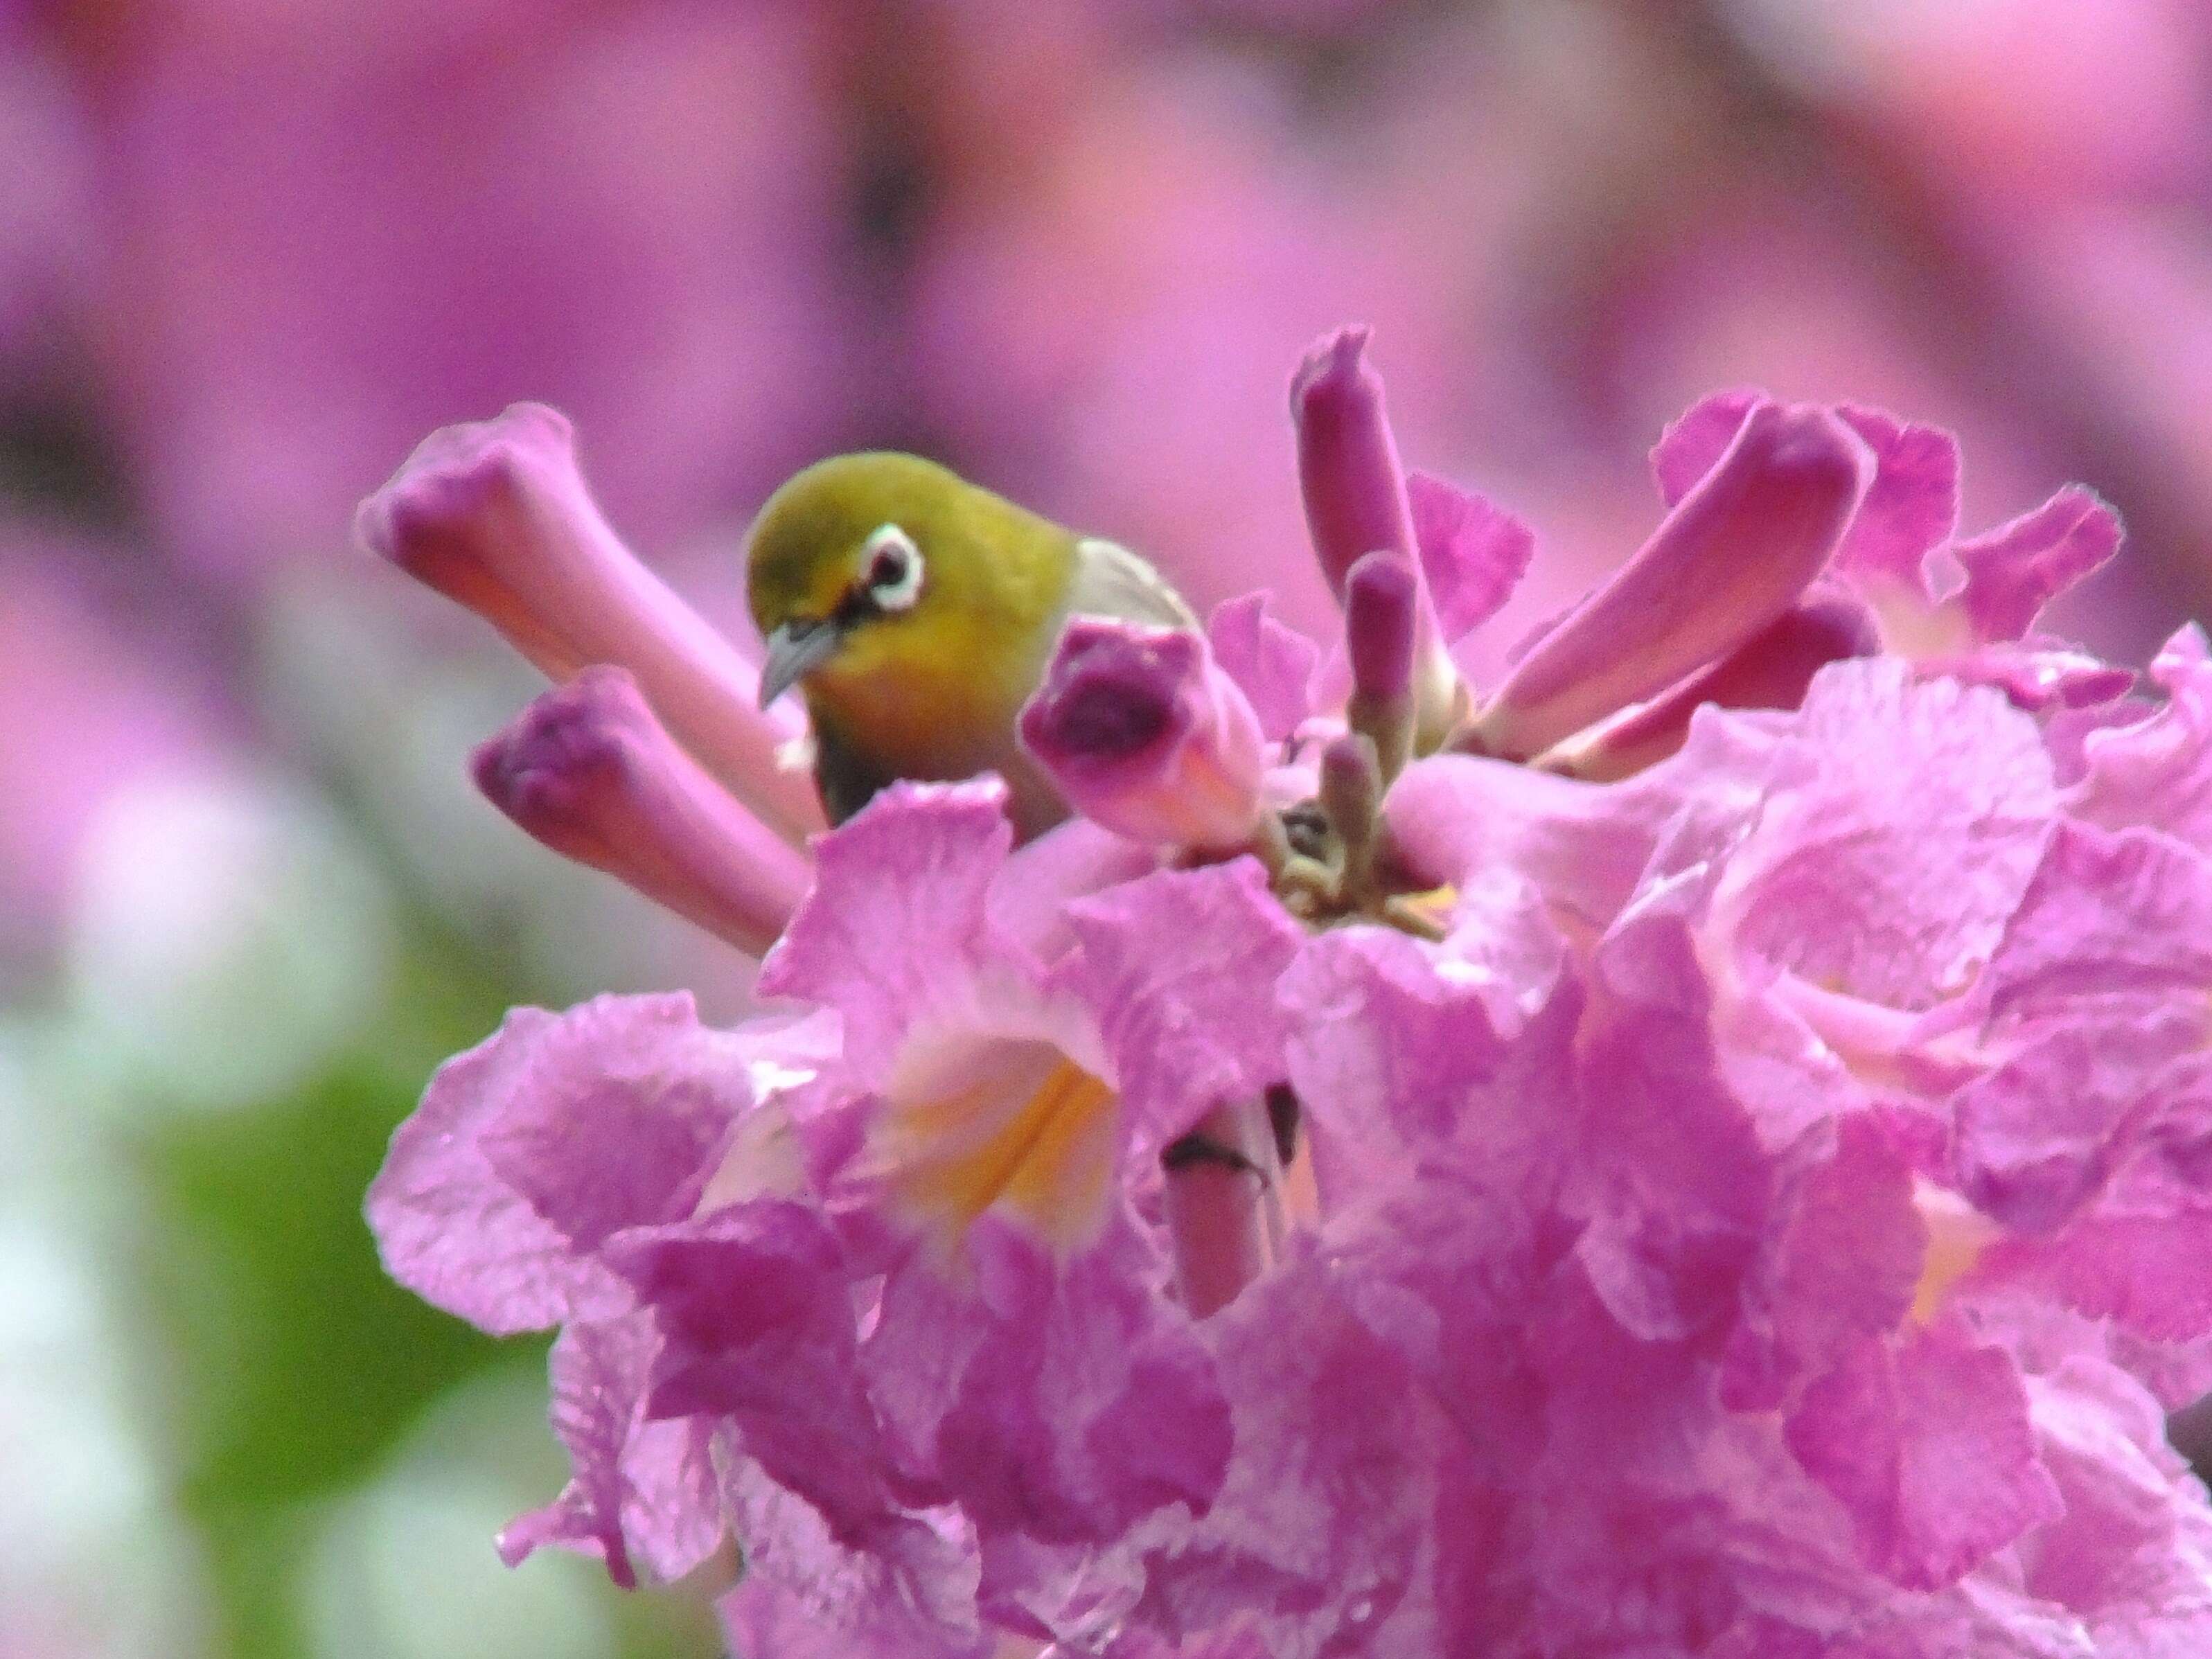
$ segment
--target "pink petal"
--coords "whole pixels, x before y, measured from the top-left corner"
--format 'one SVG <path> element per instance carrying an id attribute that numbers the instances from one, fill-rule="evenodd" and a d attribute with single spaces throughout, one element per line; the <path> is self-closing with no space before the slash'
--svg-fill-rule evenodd
<path id="1" fill-rule="evenodd" d="M 1929 553 L 1949 541 L 1955 530 L 1959 502 L 1960 462 L 1955 440 L 1942 428 L 1903 422 L 1879 410 L 1843 404 L 1833 412 L 1864 441 L 1875 459 L 1874 477 L 1833 561 L 1838 574 L 1893 585 L 1921 599 L 1929 597 L 1924 568 Z M 1705 398 L 1668 428 L 1651 456 L 1653 469 L 1667 503 L 1673 506 L 1710 471 L 1735 436 L 1760 393 L 1732 390 Z"/>
<path id="2" fill-rule="evenodd" d="M 2190 1343 L 2212 1334 L 2212 1285 L 2201 1267 L 2212 1246 L 2212 1206 L 2198 1194 L 2175 1191 L 2170 1182 L 2158 1182 L 2142 1192 L 2130 1192 L 2124 1184 L 2111 1200 L 2081 1216 L 2045 1242 L 2000 1245 L 1987 1260 L 1986 1273 L 2094 1319 L 2108 1320 L 2153 1344 L 2168 1346 Z"/>
<path id="3" fill-rule="evenodd" d="M 2045 605 L 2113 557 L 2123 537 L 2119 517 L 2090 489 L 2070 485 L 2039 507 L 1987 534 L 1958 544 L 1955 550 L 1966 574 L 1961 599 L 1977 634 L 1984 642 L 2018 640 L 2031 629 Z"/>
<path id="4" fill-rule="evenodd" d="M 1978 989 L 1994 1018 L 2011 1026 L 2033 1026 L 2046 1020 L 2117 1025 L 2205 1018 L 2193 1001 L 2212 981 L 2212 864 L 2180 843 L 2142 829 L 2113 835 L 2062 821 L 2051 835 Z"/>
<path id="5" fill-rule="evenodd" d="M 1405 1363 L 1343 1306 L 1341 1285 L 1311 1255 L 1267 1279 L 1210 1322 L 1229 1396 L 1235 1403 L 1235 1452 L 1223 1491 L 1204 1518 L 1164 1540 L 1146 1559 L 1142 1619 L 1152 1627 L 1178 1635 L 1220 1628 L 1239 1615 L 1257 1615 L 1271 1652 L 1311 1654 L 1422 1650 L 1393 1645 L 1393 1629 L 1418 1632 L 1428 1601 L 1424 1542 L 1449 1471 L 1437 1453 L 1449 1443 L 1447 1425 L 1413 1388 Z"/>
<path id="6" fill-rule="evenodd" d="M 2044 1233 L 2059 1227 L 2098 1195 L 2123 1159 L 2148 1141 L 2212 1132 L 2212 1068 L 2193 1054 L 2172 1065 L 2157 1066 L 2165 1047 L 2133 1022 L 2118 1028 L 2073 1024 L 2057 1025 L 1960 1092 L 1954 1103 L 1955 1156 L 1961 1189 L 1980 1209 L 2019 1232 Z"/>
<path id="7" fill-rule="evenodd" d="M 802 1498 L 782 1489 L 756 1469 L 740 1468 L 729 1481 L 726 1495 L 732 1528 L 744 1552 L 744 1576 L 717 1605 L 733 1653 L 747 1659 L 991 1659 L 999 1644 L 976 1617 L 975 1597 L 978 1571 L 972 1530 L 955 1515 L 938 1512 L 908 1518 L 856 1535 L 842 1535 Z"/>
<path id="8" fill-rule="evenodd" d="M 1314 1126 L 1328 1197 L 1332 1204 L 1425 1158 L 1464 1163 L 1524 1202 L 1535 1194 L 1534 1177 L 1561 1153 L 1556 1117 L 1568 1084 L 1578 996 L 1565 992 L 1550 1015 L 1534 1012 L 1550 1003 L 1559 973 L 1531 960 L 1510 963 L 1503 975 L 1466 956 L 1458 940 L 1431 947 L 1391 930 L 1362 926 L 1331 932 L 1310 945 L 1282 982 L 1281 995 L 1290 1021 L 1289 1075 Z"/>
<path id="9" fill-rule="evenodd" d="M 1660 831 L 1681 809 L 1681 791 L 1658 770 L 1619 786 L 1601 786 L 1493 759 L 1443 754 L 1415 762 L 1397 781 L 1386 799 L 1385 813 L 1396 851 L 1419 882 L 1469 888 L 1491 872 L 1510 871 L 1594 927 L 1603 927 L 1629 898 L 1652 854 Z"/>
<path id="10" fill-rule="evenodd" d="M 836 1008 L 845 1019 L 848 1058 L 864 1073 L 888 1064 L 892 1046 L 909 1022 L 970 970 L 989 945 L 987 898 L 1012 845 L 1004 787 L 993 781 L 953 785 L 897 784 L 880 793 L 849 821 L 814 843 L 817 882 L 763 963 L 756 986 L 760 995 L 799 998 Z"/>
<path id="11" fill-rule="evenodd" d="M 1257 714 L 1264 736 L 1278 743 L 1290 736 L 1312 711 L 1310 688 L 1321 653 L 1310 639 L 1267 614 L 1267 594 L 1263 591 L 1222 602 L 1208 617 L 1206 632 L 1216 661 L 1238 684 Z"/>
<path id="12" fill-rule="evenodd" d="M 388 1272 L 428 1300 L 496 1334 L 543 1328 L 567 1320 L 610 1318 L 629 1306 L 629 1293 L 593 1253 L 599 1242 L 620 1227 L 678 1218 L 695 1202 L 726 1132 L 750 1103 L 744 1075 L 720 1037 L 699 1026 L 689 994 L 601 998 L 557 1016 L 536 1009 L 516 1009 L 490 1039 L 441 1066 L 416 1112 L 396 1132 L 385 1165 L 369 1190 L 366 1210 Z"/>
<path id="13" fill-rule="evenodd" d="M 1304 934 L 1269 892 L 1266 874 L 1254 860 L 1242 859 L 1198 871 L 1159 872 L 1078 902 L 1068 912 L 1082 951 L 1070 982 L 1095 1012 L 1127 1109 L 1163 1143 L 1175 1139 L 1212 1106 L 1255 1097 L 1280 1079 L 1285 1029 L 1275 1000 L 1275 983 L 1297 955 Z"/>
<path id="14" fill-rule="evenodd" d="M 552 1425 L 569 1451 L 574 1475 L 556 1503 L 517 1519 L 500 1535 L 499 1552 L 511 1567 L 547 1545 L 600 1554 L 617 1584 L 635 1588 L 634 1553 L 659 1581 L 672 1581 L 688 1573 L 720 1546 L 724 1526 L 708 1443 L 711 1425 L 702 1419 L 642 1422 L 647 1376 L 659 1342 L 649 1316 L 635 1314 L 606 1323 L 570 1323 L 551 1352 Z"/>
<path id="15" fill-rule="evenodd" d="M 908 1464 L 941 1482 L 986 1535 L 1019 1532 L 1048 1543 L 1115 1539 L 1145 1516 L 1178 1502 L 1202 1513 L 1218 1488 L 1229 1449 L 1230 1427 L 1211 1360 L 1186 1317 L 1156 1291 L 1159 1265 L 1127 1218 L 1114 1220 L 1097 1245 L 1063 1264 L 1022 1230 L 985 1217 L 968 1235 L 972 1279 L 958 1284 L 919 1261 L 895 1275 L 885 1289 L 880 1318 L 864 1346 L 861 1365 Z"/>
<path id="16" fill-rule="evenodd" d="M 1576 1251 L 1605 1306 L 1626 1328 L 1647 1340 L 1679 1340 L 1716 1327 L 1734 1312 L 1770 1200 L 1775 1170 L 1748 1109 L 1727 1085 L 1712 1033 L 1712 994 L 1684 909 L 1654 903 L 1614 926 L 1598 951 L 1593 997 L 1601 1017 L 1579 1035 L 1579 1170 L 1592 1219 Z"/>
<path id="17" fill-rule="evenodd" d="M 1808 1146 L 1794 1148 L 1761 1243 L 1759 1258 L 1747 1283 L 1745 1317 L 1732 1336 L 1722 1377 L 1724 1397 L 1735 1410 L 1758 1410 L 1778 1407 L 1798 1379 L 1824 1374 L 1861 1340 L 1893 1331 L 1910 1309 L 1927 1248 L 1928 1233 L 1914 1206 L 1911 1172 L 1869 1116 L 1860 1115 L 1838 1123 L 1832 1135 L 1806 1138 L 1826 1148 L 1819 1156 Z"/>
<path id="18" fill-rule="evenodd" d="M 1687 740 L 1691 721 L 1699 707 L 1793 709 L 1801 705 L 1819 671 L 1833 662 L 1875 653 L 1880 641 L 1871 617 L 1856 605 L 1829 599 L 1796 605 L 1728 655 L 1660 696 L 1601 727 L 1586 744 L 1571 744 L 1546 761 L 1574 776 L 1603 781 L 1628 777 L 1677 752 Z"/>
<path id="19" fill-rule="evenodd" d="M 1869 1562 L 1909 1589 L 1929 1590 L 1950 1584 L 1998 1549 L 2063 1512 L 2058 1490 L 2038 1458 L 2024 1390 L 2015 1365 L 1997 1349 L 1975 1346 L 1956 1328 L 1939 1327 L 1915 1331 L 1896 1346 L 1867 1340 L 1812 1389 L 1786 1422 L 1789 1446 L 1810 1475 L 1847 1508 Z"/>
<path id="20" fill-rule="evenodd" d="M 2159 653 L 2149 672 L 2167 695 L 2166 703 L 2129 725 L 2103 724 L 2083 738 L 2083 775 L 2070 792 L 2069 804 L 2072 815 L 2110 830 L 2147 825 L 2162 830 L 2212 854 L 2212 665 L 2203 629 L 2192 622 L 2176 632 Z"/>
<path id="21" fill-rule="evenodd" d="M 1783 728 L 1786 771 L 1728 875 L 1736 946 L 1817 984 L 1885 1006 L 1922 1008 L 1965 990 L 1993 950 L 2037 863 L 2057 799 L 2049 760 L 2033 722 L 1990 691 L 1942 681 L 1912 684 L 1903 664 L 1887 658 L 1835 665 L 1820 674 L 1800 714 Z"/>
<path id="22" fill-rule="evenodd" d="M 845 1537 L 892 1516 L 898 1508 L 888 1450 L 857 1374 L 857 1341 L 848 1265 L 826 1219 L 802 1205 L 770 1200 L 727 1207 L 696 1222 L 629 1231 L 610 1248 L 610 1259 L 652 1312 L 666 1343 L 653 1368 L 647 1410 L 651 1418 L 715 1419 L 736 1429 L 744 1453 L 780 1485 L 802 1497 Z"/>
<path id="23" fill-rule="evenodd" d="M 1873 451 L 1875 477 L 1834 561 L 1837 573 L 1852 579 L 1889 583 L 1907 592 L 1924 597 L 1928 592 L 1925 568 L 1929 555 L 1953 538 L 1959 512 L 1960 459 L 1955 439 L 1940 428 L 1902 422 L 1880 411 L 1845 404 L 1836 411 Z"/>
<path id="24" fill-rule="evenodd" d="M 1066 912 L 1069 902 L 1152 872 L 1161 864 L 1160 850 L 1136 843 L 1086 819 L 1073 817 L 1014 850 L 991 886 L 987 908 L 991 926 L 1042 962 L 1054 961 L 1074 947 L 1075 937 Z"/>
<path id="25" fill-rule="evenodd" d="M 1751 411 L 1728 451 L 1637 555 L 1521 658 L 1476 722 L 1476 736 L 1490 752 L 1516 757 L 1534 755 L 1591 723 L 1655 693 L 1744 643 L 1789 609 L 1827 562 L 1867 488 L 1864 448 L 1846 428 L 1822 410 L 1761 404 Z"/>
<path id="26" fill-rule="evenodd" d="M 1706 477 L 1735 439 L 1753 406 L 1770 400 L 1765 393 L 1754 389 L 1741 388 L 1710 394 L 1669 423 L 1650 454 L 1650 465 L 1665 505 L 1673 507 Z"/>
<path id="27" fill-rule="evenodd" d="M 1407 485 L 1419 556 L 1445 641 L 1456 642 L 1494 616 L 1506 604 L 1529 566 L 1534 550 L 1534 534 L 1525 523 L 1476 493 L 1419 471 L 1408 474 Z"/>
<path id="28" fill-rule="evenodd" d="M 2066 1512 L 2027 1540 L 2021 1550 L 2024 1586 L 2031 1593 L 2081 1613 L 2096 1632 L 2099 1653 L 2182 1653 L 2197 1650 L 2212 1637 L 2212 1590 L 2200 1564 L 2212 1558 L 2212 1520 L 2203 1486 L 2166 1443 L 2163 1413 L 2157 1402 L 2127 1375 L 2100 1361 L 2084 1357 L 2065 1361 L 2048 1375 L 2029 1379 L 2029 1397 L 2042 1460 L 2056 1484 Z"/>

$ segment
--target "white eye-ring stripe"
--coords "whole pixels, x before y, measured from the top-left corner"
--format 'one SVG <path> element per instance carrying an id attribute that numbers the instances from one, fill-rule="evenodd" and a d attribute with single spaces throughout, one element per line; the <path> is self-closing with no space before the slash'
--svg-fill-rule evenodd
<path id="1" fill-rule="evenodd" d="M 870 533 L 862 548 L 869 596 L 879 609 L 887 611 L 902 611 L 911 608 L 918 599 L 924 577 L 924 562 L 921 551 L 905 531 L 896 523 L 886 523 Z M 902 555 L 899 574 L 884 580 L 876 580 L 874 572 L 880 555 L 893 550 Z"/>

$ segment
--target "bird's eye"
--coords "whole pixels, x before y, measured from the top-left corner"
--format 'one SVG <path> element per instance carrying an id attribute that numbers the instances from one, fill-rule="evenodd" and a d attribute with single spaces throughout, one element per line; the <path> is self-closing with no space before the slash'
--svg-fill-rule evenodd
<path id="1" fill-rule="evenodd" d="M 872 532 L 863 546 L 866 562 L 866 589 L 877 607 L 883 611 L 901 611 L 911 608 L 919 597 L 923 578 L 923 559 L 918 548 L 903 530 L 896 524 L 887 524 Z"/>

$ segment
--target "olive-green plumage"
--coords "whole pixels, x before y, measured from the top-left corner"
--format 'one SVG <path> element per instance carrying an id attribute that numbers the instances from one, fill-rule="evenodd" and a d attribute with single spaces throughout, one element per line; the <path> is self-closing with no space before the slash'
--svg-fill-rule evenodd
<path id="1" fill-rule="evenodd" d="M 763 699 L 795 683 L 805 695 L 815 739 L 817 781 L 831 822 L 846 819 L 884 785 L 899 779 L 951 780 L 994 769 L 1008 781 L 1017 830 L 1026 837 L 1065 817 L 1065 806 L 1018 744 L 1015 726 L 1068 616 L 1083 613 L 1168 626 L 1195 627 L 1189 609 L 1143 560 L 1113 544 L 1079 535 L 915 455 L 878 451 L 829 459 L 795 474 L 764 505 L 747 537 L 748 593 L 752 616 L 769 647 Z"/>

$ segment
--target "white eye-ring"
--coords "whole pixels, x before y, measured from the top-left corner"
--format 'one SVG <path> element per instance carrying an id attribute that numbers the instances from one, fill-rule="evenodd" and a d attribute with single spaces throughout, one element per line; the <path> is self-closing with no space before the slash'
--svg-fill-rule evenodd
<path id="1" fill-rule="evenodd" d="M 896 612 L 909 610 L 918 599 L 924 577 L 924 562 L 921 551 L 905 531 L 896 523 L 886 523 L 872 532 L 861 546 L 866 562 L 865 588 L 872 602 L 882 611 Z"/>

